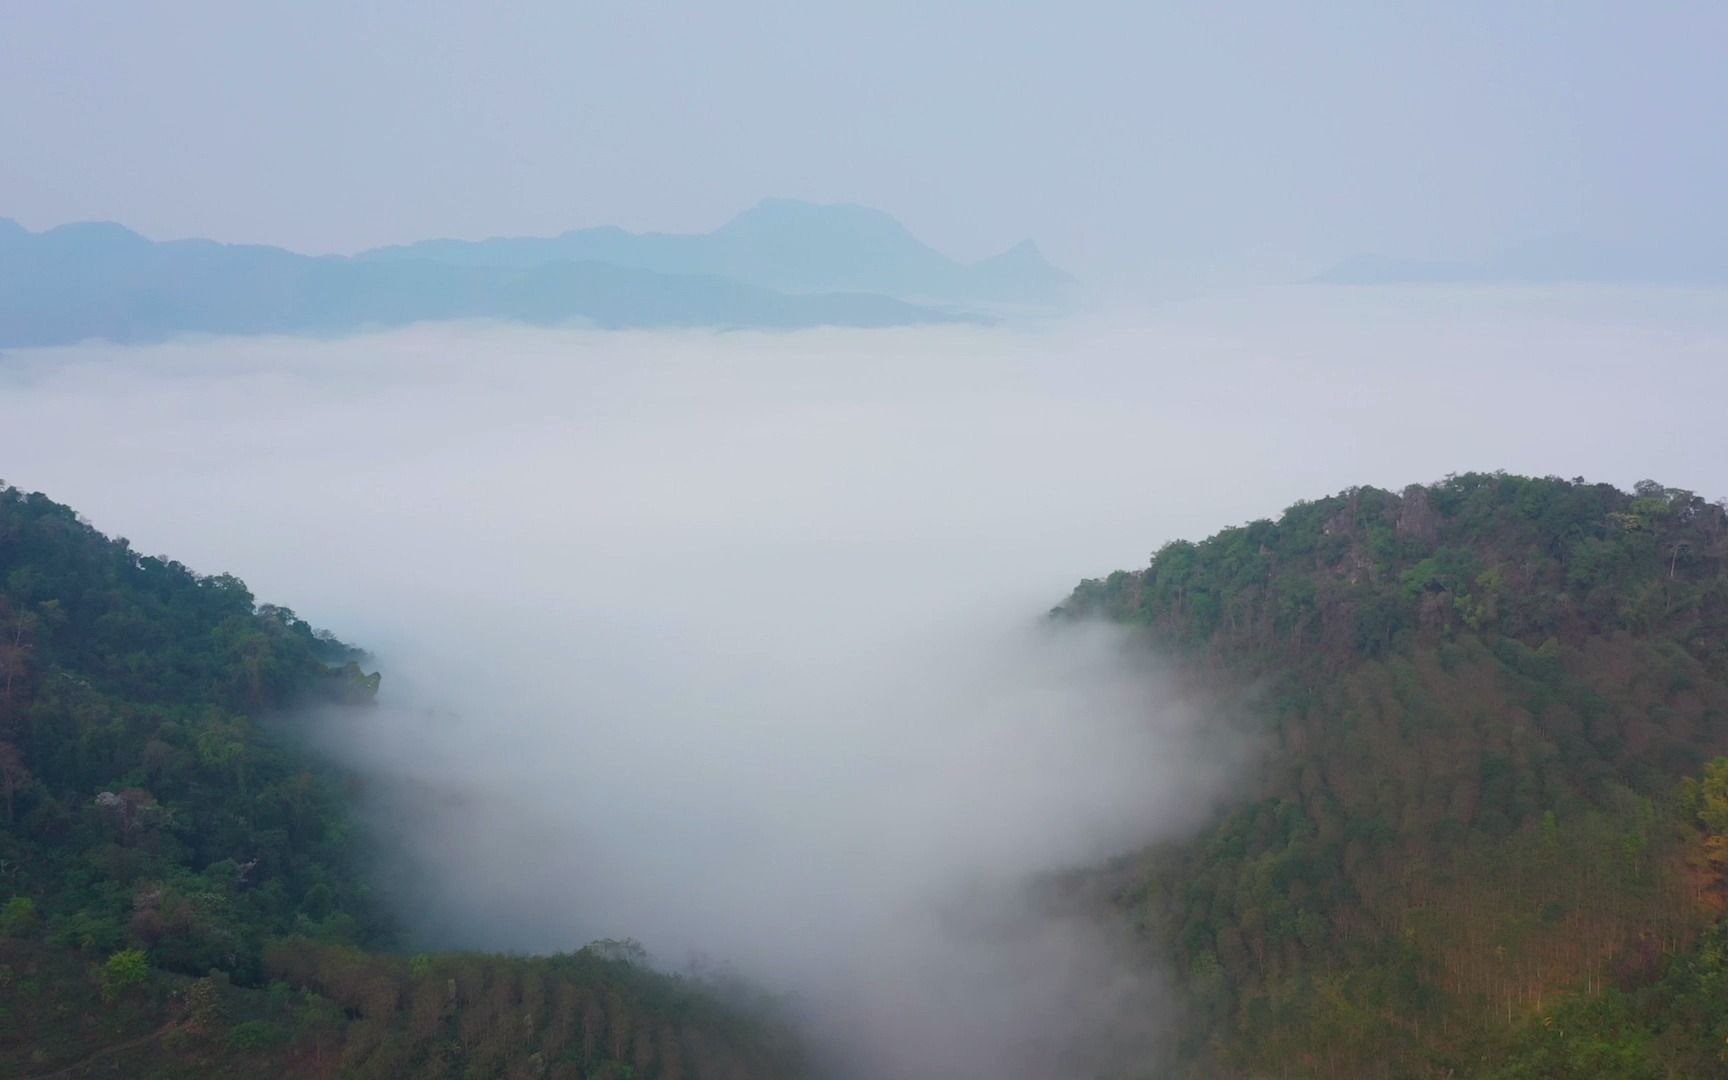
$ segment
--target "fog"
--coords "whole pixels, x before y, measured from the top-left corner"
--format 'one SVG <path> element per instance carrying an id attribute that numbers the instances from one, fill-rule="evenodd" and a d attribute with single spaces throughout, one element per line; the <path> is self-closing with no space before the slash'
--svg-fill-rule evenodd
<path id="1" fill-rule="evenodd" d="M 821 1051 L 859 1077 L 1043 1077 L 1078 1043 L 1105 1055 L 1144 1056 L 1168 1014 L 1156 963 L 1110 922 L 1042 911 L 1027 883 L 1190 830 L 1236 779 L 1253 746 L 1220 737 L 1226 719 L 1141 644 L 1103 626 L 1052 630 L 1039 617 L 1081 578 L 1141 566 L 1162 541 L 1197 537 L 1357 483 L 1398 487 L 1473 468 L 1588 477 L 1627 485 L 1646 476 L 1712 496 L 1728 493 L 1721 406 L 1728 389 L 1728 304 L 1720 293 L 1671 290 L 1307 290 L 1220 295 L 1137 313 L 1033 327 L 767 334 L 626 334 L 463 323 L 336 340 L 208 340 L 132 349 L 94 345 L 0 356 L 0 477 L 75 506 L 98 527 L 206 572 L 235 571 L 259 594 L 371 649 L 385 676 L 378 709 L 322 721 L 319 744 L 368 779 L 365 811 L 390 896 L 420 944 L 548 951 L 629 935 L 674 969 L 700 955 L 791 995 Z"/>

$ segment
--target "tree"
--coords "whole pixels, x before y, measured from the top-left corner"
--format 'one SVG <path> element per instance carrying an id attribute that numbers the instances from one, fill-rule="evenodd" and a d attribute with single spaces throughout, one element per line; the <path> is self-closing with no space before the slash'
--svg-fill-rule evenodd
<path id="1" fill-rule="evenodd" d="M 7 823 L 15 821 L 15 797 L 18 792 L 29 786 L 33 777 L 24 764 L 21 751 L 11 742 L 0 741 L 0 793 L 4 794 Z"/>
<path id="2" fill-rule="evenodd" d="M 0 660 L 0 702 L 5 706 L 0 715 L 11 716 L 16 685 L 27 672 L 29 655 L 32 648 L 30 641 L 35 628 L 35 620 L 21 607 L 10 613 L 4 600 L 0 599 Z"/>
<path id="3" fill-rule="evenodd" d="M 222 1015 L 221 989 L 216 978 L 206 977 L 194 981 L 187 989 L 187 1021 L 189 1029 L 200 1032 L 207 1032 L 221 1022 Z"/>
<path id="4" fill-rule="evenodd" d="M 0 936 L 13 937 L 26 937 L 34 934 L 40 925 L 40 917 L 35 903 L 31 898 L 19 896 L 10 899 L 0 910 Z"/>
<path id="5" fill-rule="evenodd" d="M 1728 876 L 1728 758 L 1718 758 L 1706 764 L 1702 782 L 1694 782 L 1689 777 L 1682 787 L 1684 801 L 1695 809 L 1696 818 L 1705 830 L 1703 845 L 1705 858 L 1716 874 L 1715 887 L 1720 888 Z"/>
<path id="6" fill-rule="evenodd" d="M 112 953 L 104 963 L 101 973 L 102 992 L 105 999 L 112 1000 L 129 988 L 143 984 L 149 977 L 149 968 L 147 956 L 142 950 L 128 949 Z"/>

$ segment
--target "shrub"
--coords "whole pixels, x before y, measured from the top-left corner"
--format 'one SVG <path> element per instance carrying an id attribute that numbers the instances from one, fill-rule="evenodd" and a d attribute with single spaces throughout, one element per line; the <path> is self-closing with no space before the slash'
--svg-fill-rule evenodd
<path id="1" fill-rule="evenodd" d="M 206 1031 L 221 1021 L 222 1005 L 219 987 L 216 980 L 211 978 L 203 978 L 194 981 L 187 989 L 187 1010 L 189 1026 L 196 1030 Z"/>
<path id="2" fill-rule="evenodd" d="M 125 939 L 124 929 L 119 919 L 95 910 L 84 910 L 67 917 L 56 918 L 52 924 L 49 939 L 51 944 L 95 951 L 106 951 L 116 947 Z"/>
<path id="3" fill-rule="evenodd" d="M 40 917 L 34 901 L 27 897 L 17 896 L 10 899 L 0 910 L 0 936 L 15 937 L 27 937 L 33 935 L 40 925 Z"/>
<path id="4" fill-rule="evenodd" d="M 261 1020 L 252 1020 L 235 1025 L 229 1034 L 228 1044 L 231 1049 L 238 1051 L 257 1051 L 271 1049 L 285 1044 L 288 1040 L 288 1032 L 277 1024 Z"/>
<path id="5" fill-rule="evenodd" d="M 142 950 L 128 949 L 111 954 L 103 966 L 101 974 L 102 989 L 104 997 L 111 1000 L 126 989 L 143 983 L 149 979 L 149 967 L 146 954 Z"/>

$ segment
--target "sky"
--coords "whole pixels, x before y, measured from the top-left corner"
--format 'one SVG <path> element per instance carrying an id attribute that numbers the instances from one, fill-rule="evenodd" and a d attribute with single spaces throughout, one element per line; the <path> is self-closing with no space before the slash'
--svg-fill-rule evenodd
<path id="1" fill-rule="evenodd" d="M 481 5 L 434 0 L 307 0 L 294 4 L 9 0 L 0 12 L 0 212 L 36 229 L 74 220 L 115 219 L 157 238 L 201 236 L 333 253 L 439 235 L 549 234 L 591 224 L 671 231 L 708 230 L 766 195 L 863 203 L 895 214 L 925 240 L 958 257 L 977 258 L 1033 236 L 1056 261 L 1093 282 L 1284 279 L 1360 252 L 1467 258 L 1557 236 L 1690 249 L 1728 244 L 1728 125 L 1714 123 L 1728 103 L 1728 6 L 1705 2 L 1200 3 L 877 2 L 825 4 L 756 0 L 717 3 L 527 0 Z"/>

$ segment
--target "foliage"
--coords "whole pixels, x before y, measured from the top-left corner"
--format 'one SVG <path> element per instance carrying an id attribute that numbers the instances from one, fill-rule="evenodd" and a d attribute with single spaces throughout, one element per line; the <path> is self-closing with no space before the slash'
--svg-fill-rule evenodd
<path id="1" fill-rule="evenodd" d="M 148 981 L 150 974 L 148 959 L 142 950 L 128 949 L 116 952 L 108 957 L 102 968 L 101 979 L 104 996 L 111 998 L 128 989 Z"/>
<path id="2" fill-rule="evenodd" d="M 222 1016 L 221 984 L 215 978 L 208 977 L 191 982 L 186 991 L 185 1023 L 188 1028 L 198 1031 L 208 1031 L 217 1025 Z"/>
<path id="3" fill-rule="evenodd" d="M 377 680 L 360 672 L 357 652 L 312 628 L 286 608 L 258 604 L 237 578 L 200 576 L 171 561 L 137 555 L 124 540 L 109 540 L 49 499 L 0 486 L 0 777 L 6 780 L 0 847 L 16 888 L 38 906 L 56 943 L 107 951 L 126 945 L 146 951 L 156 965 L 197 975 L 217 968 L 243 980 L 256 978 L 263 941 L 292 932 L 375 943 L 388 937 L 361 879 L 336 779 L 297 750 L 274 719 L 296 705 L 368 700 Z"/>
<path id="4" fill-rule="evenodd" d="M 339 777 L 296 744 L 295 720 L 306 707 L 345 709 L 339 719 L 359 724 L 379 682 L 359 667 L 360 654 L 281 607 L 257 603 L 238 578 L 203 576 L 100 535 L 65 506 L 0 485 L 0 871 L 15 892 L 0 917 L 0 1075 L 51 1073 L 107 1048 L 124 1047 L 129 1075 L 502 1076 L 685 1078 L 793 1077 L 804 1071 L 796 1048 L 749 994 L 658 974 L 634 941 L 608 942 L 572 956 L 533 958 L 390 954 L 392 934 L 372 901 Z"/>
<path id="5" fill-rule="evenodd" d="M 40 925 L 40 918 L 34 901 L 27 897 L 12 897 L 0 910 L 0 935 L 8 937 L 24 937 L 34 934 Z"/>
<path id="6" fill-rule="evenodd" d="M 1719 920 L 1691 951 L 1672 958 L 1656 981 L 1608 990 L 1604 995 L 1569 995 L 1544 1012 L 1527 1020 L 1518 1032 L 1508 1057 L 1494 1072 L 1502 1080 L 1545 1078 L 1627 1078 L 1719 1075 L 1728 1072 L 1728 920 Z M 1701 783 L 1689 777 L 1682 782 L 1682 809 L 1697 820 L 1704 857 L 1711 870 L 1703 881 L 1717 891 L 1727 882 L 1719 853 L 1728 834 L 1728 819 L 1723 813 L 1728 782 L 1728 758 L 1719 758 L 1707 764 Z"/>
<path id="7" fill-rule="evenodd" d="M 232 1049 L 249 1052 L 273 1048 L 289 1042 L 290 1034 L 280 1026 L 269 1021 L 251 1020 L 234 1026 L 229 1032 L 228 1043 Z"/>
<path id="8" fill-rule="evenodd" d="M 1253 684 L 1250 729 L 1268 749 L 1261 767 L 1199 839 L 1146 852 L 1112 881 L 1149 941 L 1175 955 L 1191 1012 L 1177 1065 L 1197 1075 L 1470 1075 L 1498 1056 L 1527 1019 L 1575 991 L 1609 1012 L 1606 988 L 1644 983 L 1700 936 L 1722 901 L 1699 875 L 1700 839 L 1687 805 L 1728 806 L 1728 774 L 1706 773 L 1691 796 L 1675 782 L 1728 748 L 1728 512 L 1690 493 L 1647 482 L 1630 493 L 1582 482 L 1475 473 L 1395 493 L 1364 487 L 1290 508 L 1283 517 L 1160 548 L 1146 570 L 1083 583 L 1057 615 L 1106 617 L 1133 624 L 1223 687 Z M 1634 1062 L 1640 1052 L 1628 1040 L 1611 1046 Z M 1595 1068 L 1635 1066 L 1586 1056 Z"/>
<path id="9" fill-rule="evenodd" d="M 333 1004 L 343 1015 L 354 1017 L 341 1059 L 347 1076 L 384 1078 L 408 1074 L 467 1076 L 510 1075 L 534 1062 L 568 1076 L 633 1075 L 640 1077 L 704 1075 L 770 1078 L 802 1075 L 804 1067 L 798 1049 L 779 1026 L 762 1024 L 763 1006 L 739 988 L 660 974 L 638 962 L 641 955 L 620 956 L 617 942 L 602 942 L 572 954 L 537 957 L 504 957 L 479 954 L 432 954 L 407 959 L 307 941 L 286 941 L 271 949 L 265 961 L 272 974 Z"/>

